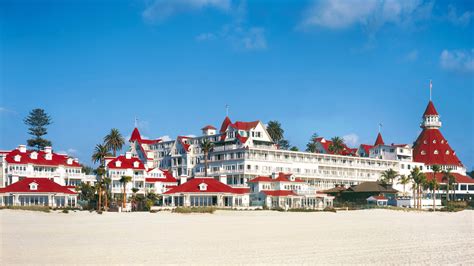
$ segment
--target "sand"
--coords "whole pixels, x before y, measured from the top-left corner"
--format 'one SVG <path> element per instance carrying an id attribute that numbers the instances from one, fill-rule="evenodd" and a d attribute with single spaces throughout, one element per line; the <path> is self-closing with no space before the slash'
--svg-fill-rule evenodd
<path id="1" fill-rule="evenodd" d="M 23 211 L 1 210 L 0 215 L 0 265 L 21 264 L 234 264 L 434 264 L 474 264 L 474 211 L 465 211 L 457 213 L 430 213 L 376 210 L 353 211 L 333 213 L 288 213 L 265 211 L 220 211 L 212 214 L 132 213 L 108 213 L 101 215 L 86 212 L 62 213 L 46 213 Z"/>

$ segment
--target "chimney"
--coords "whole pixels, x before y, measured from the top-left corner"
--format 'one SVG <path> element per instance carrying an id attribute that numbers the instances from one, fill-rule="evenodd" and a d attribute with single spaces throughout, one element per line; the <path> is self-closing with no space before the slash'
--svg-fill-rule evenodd
<path id="1" fill-rule="evenodd" d="M 67 164 L 70 165 L 73 163 L 73 159 L 72 158 L 68 158 L 67 160 Z"/>
<path id="2" fill-rule="evenodd" d="M 187 182 L 187 178 L 189 178 L 185 175 L 181 175 L 180 178 L 180 185 L 181 185 Z"/>
<path id="3" fill-rule="evenodd" d="M 227 184 L 227 176 L 225 175 L 220 175 L 219 180 L 221 183 L 226 184 Z"/>
<path id="4" fill-rule="evenodd" d="M 47 154 L 51 154 L 52 152 L 52 147 L 51 146 L 48 146 L 44 147 L 44 152 Z"/>
<path id="5" fill-rule="evenodd" d="M 128 159 L 131 159 L 132 157 L 132 153 L 130 152 L 126 152 L 125 156 L 127 160 Z"/>
<path id="6" fill-rule="evenodd" d="M 79 163 L 79 159 L 78 158 L 74 158 L 73 160 L 75 163 Z"/>
<path id="7" fill-rule="evenodd" d="M 26 145 L 20 145 L 19 144 L 18 149 L 21 153 L 25 153 L 26 151 Z"/>

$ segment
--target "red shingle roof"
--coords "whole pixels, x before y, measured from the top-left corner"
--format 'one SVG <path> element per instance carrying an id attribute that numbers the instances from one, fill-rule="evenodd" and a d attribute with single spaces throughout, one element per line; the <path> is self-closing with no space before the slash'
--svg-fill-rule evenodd
<path id="1" fill-rule="evenodd" d="M 141 170 L 145 170 L 144 164 L 140 161 L 140 159 L 136 157 L 132 157 L 128 160 L 125 155 L 121 155 L 116 158 L 115 158 L 107 164 L 107 167 L 113 169 L 130 169 Z M 115 165 L 117 161 L 121 161 L 121 165 L 119 166 Z M 136 168 L 134 165 L 135 162 L 138 162 L 138 166 Z"/>
<path id="2" fill-rule="evenodd" d="M 157 143 L 161 141 L 161 139 L 150 140 L 146 139 L 142 139 L 141 135 L 138 129 L 136 128 L 134 128 L 134 129 L 131 136 L 130 140 L 129 140 L 130 142 L 137 141 L 140 143 L 147 144 L 153 144 Z"/>
<path id="3" fill-rule="evenodd" d="M 186 193 L 226 193 L 239 194 L 248 193 L 249 190 L 237 189 L 231 187 L 219 181 L 212 178 L 194 178 L 166 192 L 165 194 Z M 200 190 L 200 184 L 205 183 L 207 186 L 207 190 Z"/>
<path id="4" fill-rule="evenodd" d="M 248 122 L 244 122 L 238 121 L 230 125 L 233 127 L 240 130 L 249 131 L 251 129 L 255 128 L 259 123 L 259 121 Z"/>
<path id="5" fill-rule="evenodd" d="M 384 143 L 381 133 L 379 132 L 376 139 L 374 146 L 380 145 L 384 145 Z"/>
<path id="6" fill-rule="evenodd" d="M 423 116 L 434 115 L 439 115 L 432 101 L 429 101 L 428 105 L 427 106 L 423 115 Z"/>
<path id="7" fill-rule="evenodd" d="M 47 178 L 25 178 L 8 186 L 4 188 L 0 188 L 0 193 L 22 193 L 20 192 L 27 193 L 53 193 L 74 194 L 78 194 L 65 187 L 60 185 L 52 181 Z M 37 183 L 37 190 L 30 190 L 30 183 Z"/>
<path id="8" fill-rule="evenodd" d="M 451 173 L 455 178 L 457 183 L 474 183 L 474 179 L 468 176 L 462 175 L 458 173 Z M 439 184 L 440 183 L 446 183 L 442 181 L 443 179 L 443 173 L 437 173 L 435 177 Z M 427 180 L 429 181 L 433 179 L 433 173 L 425 173 Z"/>
<path id="9" fill-rule="evenodd" d="M 292 174 L 288 174 L 282 173 L 280 171 L 277 178 L 273 179 L 271 177 L 267 176 L 259 176 L 253 179 L 248 181 L 248 183 L 267 182 L 306 182 L 302 180 L 297 178 L 296 177 L 294 181 L 292 181 L 289 179 L 291 175 Z"/>
<path id="10" fill-rule="evenodd" d="M 331 147 L 332 142 L 331 140 L 327 140 L 322 137 L 317 137 L 319 138 L 314 139 L 315 142 L 320 143 L 324 151 L 320 151 L 323 152 L 324 152 L 328 154 L 334 154 L 333 152 L 329 150 L 330 145 Z M 343 144 L 343 150 L 340 155 L 355 155 L 355 152 L 358 150 L 349 148 L 346 144 Z"/>
<path id="11" fill-rule="evenodd" d="M 200 130 L 207 130 L 211 129 L 216 130 L 216 128 L 215 127 L 211 125 L 208 125 L 204 127 Z"/>
<path id="12" fill-rule="evenodd" d="M 59 154 L 52 152 L 51 160 L 46 160 L 46 152 L 42 151 L 34 151 L 28 150 L 24 153 L 20 152 L 20 150 L 16 149 L 7 153 L 5 159 L 8 163 L 13 164 L 29 164 L 49 166 L 56 166 L 63 165 L 67 167 L 81 167 L 81 165 L 73 160 L 72 159 L 71 164 L 67 164 L 68 156 L 66 155 Z M 34 152 L 38 153 L 37 154 L 37 159 L 32 159 L 30 154 Z M 15 161 L 15 156 L 21 156 L 19 161 Z"/>
<path id="13" fill-rule="evenodd" d="M 462 166 L 461 162 L 456 155 L 455 151 L 451 148 L 446 139 L 444 138 L 439 129 L 432 129 L 424 128 L 415 142 L 413 149 L 413 157 L 415 162 L 422 162 L 428 165 L 432 165 L 436 164 L 441 165 L 451 165 Z"/>
<path id="14" fill-rule="evenodd" d="M 145 182 L 151 183 L 156 182 L 162 182 L 173 183 L 177 183 L 177 182 L 176 178 L 173 177 L 171 173 L 170 174 L 167 170 L 163 170 L 159 169 L 163 172 L 164 177 L 158 178 L 145 178 Z"/>

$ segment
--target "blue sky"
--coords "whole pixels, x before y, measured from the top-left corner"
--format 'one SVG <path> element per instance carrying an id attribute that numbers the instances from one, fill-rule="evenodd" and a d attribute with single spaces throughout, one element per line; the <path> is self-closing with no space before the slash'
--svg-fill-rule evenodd
<path id="1" fill-rule="evenodd" d="M 111 128 L 118 128 L 125 137 L 130 135 L 137 116 L 142 134 L 151 137 L 199 134 L 201 127 L 207 124 L 219 126 L 225 115 L 225 104 L 230 105 L 231 120 L 279 120 L 290 143 L 303 149 L 313 131 L 324 137 L 345 136 L 349 145 L 374 142 L 379 123 L 383 123 L 382 133 L 387 143 L 412 143 L 420 132 L 419 123 L 429 98 L 429 80 L 433 79 L 433 99 L 443 122 L 442 131 L 469 170 L 474 166 L 473 112 L 474 68 L 474 4 L 469 1 L 383 1 L 376 0 L 324 1 L 135 0 L 126 1 L 1 1 L 0 9 L 0 149 L 10 149 L 27 142 L 27 130 L 22 121 L 32 108 L 44 108 L 54 118 L 47 137 L 52 140 L 55 151 L 66 151 L 88 164 L 94 147 Z"/>

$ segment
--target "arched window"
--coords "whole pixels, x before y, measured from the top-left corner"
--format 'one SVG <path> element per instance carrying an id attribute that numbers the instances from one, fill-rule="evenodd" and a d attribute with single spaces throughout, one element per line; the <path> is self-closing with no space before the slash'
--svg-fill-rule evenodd
<path id="1" fill-rule="evenodd" d="M 433 144 L 436 144 L 436 140 L 433 140 Z"/>
<path id="2" fill-rule="evenodd" d="M 435 149 L 434 154 L 438 154 L 439 153 L 437 149 L 436 151 Z"/>
<path id="3" fill-rule="evenodd" d="M 450 153 L 450 151 L 448 150 L 446 150 L 446 155 L 449 155 Z"/>
<path id="4" fill-rule="evenodd" d="M 426 153 L 423 149 L 421 152 L 421 155 L 426 155 Z"/>

